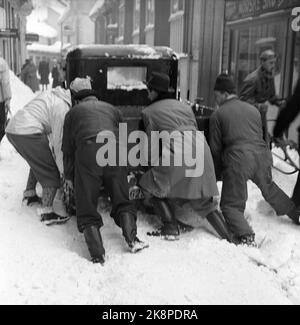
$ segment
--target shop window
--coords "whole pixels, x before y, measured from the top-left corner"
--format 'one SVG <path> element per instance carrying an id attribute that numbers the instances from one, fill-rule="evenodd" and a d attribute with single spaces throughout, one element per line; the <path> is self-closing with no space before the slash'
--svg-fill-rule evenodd
<path id="1" fill-rule="evenodd" d="M 141 4 L 141 0 L 135 0 L 134 3 L 134 13 L 133 22 L 134 32 L 139 32 L 140 28 L 140 14 Z"/>
<path id="2" fill-rule="evenodd" d="M 298 33 L 297 32 L 295 50 L 294 56 L 293 67 L 293 87 L 292 89 L 294 90 L 300 77 L 300 34 Z"/>
<path id="3" fill-rule="evenodd" d="M 179 12 L 184 11 L 184 0 L 171 0 L 171 14 L 175 14 Z"/>
<path id="4" fill-rule="evenodd" d="M 147 0 L 146 5 L 146 25 L 147 27 L 152 26 L 154 26 L 155 18 L 155 4 L 154 0 Z"/>
<path id="5" fill-rule="evenodd" d="M 288 23 L 287 19 L 258 23 L 231 29 L 230 55 L 229 70 L 235 79 L 239 90 L 246 77 L 260 66 L 260 54 L 269 48 L 275 51 L 278 57 L 277 71 L 275 78 L 276 90 L 278 95 L 282 94 L 283 81 L 283 77 L 285 61 L 287 30 Z"/>

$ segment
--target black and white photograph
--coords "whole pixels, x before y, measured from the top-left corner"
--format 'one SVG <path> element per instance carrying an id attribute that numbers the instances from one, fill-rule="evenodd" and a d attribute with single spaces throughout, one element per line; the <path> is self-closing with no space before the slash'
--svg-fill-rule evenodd
<path id="1" fill-rule="evenodd" d="M 199 320 L 200 313 L 197 307 L 211 305 L 300 305 L 300 0 L 0 0 L 0 305 L 99 306 L 98 320 L 120 320 L 133 323 L 139 320 Z M 132 312 L 117 312 L 116 306 L 130 307 Z M 139 306 L 147 307 L 145 314 L 132 311 Z"/>

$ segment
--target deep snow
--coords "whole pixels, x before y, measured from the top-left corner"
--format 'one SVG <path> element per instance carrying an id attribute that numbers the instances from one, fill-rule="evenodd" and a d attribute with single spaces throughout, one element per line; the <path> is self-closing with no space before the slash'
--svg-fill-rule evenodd
<path id="1" fill-rule="evenodd" d="M 149 241 L 151 246 L 148 250 L 136 255 L 128 253 L 119 229 L 114 224 L 106 212 L 104 216 L 105 225 L 103 235 L 108 258 L 105 267 L 91 264 L 88 260 L 89 255 L 82 235 L 78 233 L 75 218 L 66 225 L 48 228 L 39 222 L 35 209 L 23 206 L 21 202 L 28 171 L 28 167 L 5 139 L 0 147 L 0 289 L 0 304 L 300 304 L 300 248 L 298 244 L 300 237 L 300 229 L 295 226 L 285 217 L 279 218 L 263 200 L 259 191 L 253 184 L 249 183 L 249 198 L 246 214 L 256 232 L 259 241 L 265 238 L 261 251 L 269 267 L 259 267 L 244 254 L 242 249 L 221 241 L 203 227 L 183 236 L 179 242 L 170 243 L 154 238 L 146 238 L 145 234 L 152 229 L 150 217 L 140 215 L 138 224 L 140 237 Z M 22 107 L 34 95 L 12 74 L 12 81 L 14 98 L 12 104 L 13 112 Z M 275 172 L 275 179 L 290 195 L 297 176 L 284 176 Z"/>

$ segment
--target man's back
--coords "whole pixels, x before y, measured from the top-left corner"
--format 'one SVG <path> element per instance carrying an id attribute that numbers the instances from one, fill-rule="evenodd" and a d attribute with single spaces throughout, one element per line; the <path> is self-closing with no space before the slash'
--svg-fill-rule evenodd
<path id="1" fill-rule="evenodd" d="M 236 98 L 232 98 L 222 105 L 218 111 L 213 114 L 212 119 L 212 123 L 217 128 L 216 133 L 219 132 L 224 149 L 238 146 L 242 147 L 246 145 L 253 145 L 261 147 L 266 147 L 266 143 L 263 139 L 263 131 L 261 117 L 257 109 L 253 106 L 247 103 L 241 101 Z M 212 137 L 211 145 L 214 146 L 214 133 L 210 136 Z"/>
<path id="2" fill-rule="evenodd" d="M 88 99 L 73 107 L 67 115 L 65 123 L 66 125 L 66 131 L 70 137 L 74 137 L 76 145 L 78 145 L 83 142 L 83 141 L 97 136 L 99 132 L 108 130 L 109 131 L 113 131 L 116 135 L 118 130 L 119 124 L 122 120 L 121 115 L 117 108 L 105 102 L 99 101 L 94 97 Z"/>
<path id="3" fill-rule="evenodd" d="M 197 129 L 197 123 L 195 117 L 191 108 L 187 105 L 179 101 L 172 99 L 164 99 L 156 102 L 144 110 L 142 114 L 144 119 L 148 120 L 152 125 L 152 129 L 155 129 L 157 131 L 172 131 L 177 130 L 181 128 L 188 127 L 193 129 Z"/>

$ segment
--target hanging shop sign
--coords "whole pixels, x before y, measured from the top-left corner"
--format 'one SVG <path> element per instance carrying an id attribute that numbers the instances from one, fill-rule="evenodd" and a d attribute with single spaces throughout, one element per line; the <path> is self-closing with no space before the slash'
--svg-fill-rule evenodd
<path id="1" fill-rule="evenodd" d="M 17 29 L 0 29 L 0 38 L 19 38 L 19 30 Z"/>
<path id="2" fill-rule="evenodd" d="M 280 10 L 289 9 L 300 6 L 300 0 L 226 0 L 226 20 L 231 21 L 238 20 L 251 17 L 256 17 L 263 14 L 271 12 Z"/>

